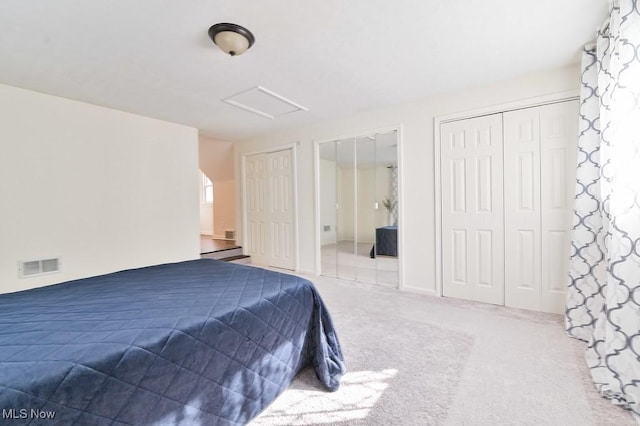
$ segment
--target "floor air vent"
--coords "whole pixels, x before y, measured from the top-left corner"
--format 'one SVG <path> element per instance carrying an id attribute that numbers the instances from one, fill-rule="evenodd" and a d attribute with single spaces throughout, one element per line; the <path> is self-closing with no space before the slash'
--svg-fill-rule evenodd
<path id="1" fill-rule="evenodd" d="M 49 258 L 47 259 L 24 261 L 20 261 L 18 265 L 18 273 L 20 278 L 24 278 L 52 273 L 60 271 L 60 262 L 59 258 Z"/>

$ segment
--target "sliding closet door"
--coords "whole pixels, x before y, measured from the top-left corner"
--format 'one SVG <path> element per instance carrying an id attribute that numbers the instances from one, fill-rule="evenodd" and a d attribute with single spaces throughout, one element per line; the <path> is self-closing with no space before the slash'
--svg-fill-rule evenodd
<path id="1" fill-rule="evenodd" d="M 399 283 L 399 246 L 398 207 L 399 203 L 398 190 L 398 161 L 397 148 L 398 138 L 397 131 L 376 134 L 376 171 L 375 175 L 376 185 L 376 212 L 375 216 L 376 248 L 376 282 L 397 287 Z"/>
<path id="2" fill-rule="evenodd" d="M 398 240 L 398 140 L 396 131 L 320 143 L 318 147 L 318 175 L 320 235 L 319 244 L 321 274 L 344 279 L 397 286 L 399 281 Z"/>
<path id="3" fill-rule="evenodd" d="M 351 138 L 337 141 L 336 153 L 338 174 L 337 178 L 338 190 L 338 226 L 337 277 L 348 280 L 357 280 L 357 259 L 356 222 L 357 208 L 356 204 L 357 194 L 356 178 L 357 180 L 355 150 L 355 139 Z"/>
<path id="4" fill-rule="evenodd" d="M 356 197 L 355 201 L 357 210 L 355 228 L 357 258 L 357 281 L 373 283 L 378 282 L 377 277 L 376 258 L 370 258 L 370 250 L 375 250 L 376 220 L 376 210 L 379 206 L 376 195 L 376 176 L 377 172 L 376 153 L 376 142 L 374 137 L 361 137 L 356 140 Z"/>
<path id="5" fill-rule="evenodd" d="M 540 116 L 539 107 L 504 113 L 504 160 L 505 234 L 505 306 L 527 309 L 539 310 L 541 301 L 541 245 L 540 152 Z"/>
<path id="6" fill-rule="evenodd" d="M 575 187 L 579 105 L 577 100 L 549 105 L 540 108 L 541 159 L 541 199 L 542 213 L 541 217 L 542 247 L 542 292 L 541 309 L 546 312 L 563 313 L 565 304 L 570 248 L 570 234 L 573 218 L 573 196 Z"/>
<path id="7" fill-rule="evenodd" d="M 356 233 L 356 199 L 358 195 L 356 184 L 357 174 L 355 170 L 355 140 L 350 138 L 342 140 L 326 142 L 319 145 L 318 151 L 320 204 L 319 208 L 320 230 L 321 275 L 335 277 L 350 280 L 355 280 L 357 276 L 358 265 L 356 253 L 357 242 Z"/>
<path id="8" fill-rule="evenodd" d="M 442 219 L 443 296 L 467 299 L 502 305 L 504 300 L 503 171 L 503 149 L 502 114 L 488 116 L 443 124 L 441 128 Z"/>
<path id="9" fill-rule="evenodd" d="M 337 141 L 331 141 L 320 144 L 318 148 L 319 194 L 320 242 L 320 258 L 321 274 L 325 276 L 337 277 L 338 229 L 338 205 L 339 201 L 338 188 L 338 183 L 339 169 L 337 163 Z"/>

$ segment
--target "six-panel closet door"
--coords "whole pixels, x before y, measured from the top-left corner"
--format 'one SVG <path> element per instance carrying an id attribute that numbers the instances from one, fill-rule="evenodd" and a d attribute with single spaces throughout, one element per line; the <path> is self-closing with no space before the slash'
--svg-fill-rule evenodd
<path id="1" fill-rule="evenodd" d="M 502 113 L 447 123 L 441 125 L 442 234 L 443 284 L 443 295 L 495 304 L 504 305 L 504 290 L 503 181 L 503 156 Z"/>
<path id="2" fill-rule="evenodd" d="M 246 157 L 246 192 L 247 231 L 248 252 L 255 264 L 272 266 L 293 270 L 295 266 L 293 198 L 293 156 L 291 148 L 279 151 L 252 155 Z"/>
<path id="3" fill-rule="evenodd" d="M 293 184 L 292 180 L 293 174 L 292 169 L 293 165 L 292 150 L 289 149 L 266 154 L 266 175 L 268 180 L 267 187 L 267 215 L 266 222 L 268 226 L 267 240 L 270 245 L 268 265 L 291 270 L 295 269 L 294 246 Z"/>
<path id="4" fill-rule="evenodd" d="M 540 109 L 536 107 L 504 113 L 504 134 L 505 138 L 504 163 L 506 180 L 504 186 L 505 208 L 505 246 L 511 248 L 512 252 L 507 250 L 506 255 L 505 284 L 505 305 L 534 310 L 540 309 L 542 268 L 541 263 L 541 171 L 540 148 Z"/>
<path id="5" fill-rule="evenodd" d="M 505 157 L 505 272 L 505 301 L 507 306 L 549 312 L 562 313 L 565 304 L 572 212 L 573 190 L 575 183 L 576 153 L 577 145 L 578 101 L 570 101 L 504 113 Z"/>
<path id="6" fill-rule="evenodd" d="M 247 194 L 246 198 L 247 226 L 247 247 L 248 253 L 251 257 L 253 262 L 257 264 L 268 264 L 267 253 L 267 226 L 266 187 L 267 183 L 266 162 L 266 154 L 257 154 L 246 157 L 246 188 Z"/>
<path id="7" fill-rule="evenodd" d="M 441 125 L 442 263 L 443 295 L 527 309 L 561 313 L 564 305 L 572 216 L 572 201 L 577 143 L 578 101 L 570 101 L 445 123 Z"/>
<path id="8" fill-rule="evenodd" d="M 564 313 L 565 308 L 571 238 L 574 214 L 574 197 L 576 181 L 576 164 L 578 144 L 579 100 L 540 107 L 541 151 L 541 198 L 542 256 L 541 311 L 556 313 Z"/>

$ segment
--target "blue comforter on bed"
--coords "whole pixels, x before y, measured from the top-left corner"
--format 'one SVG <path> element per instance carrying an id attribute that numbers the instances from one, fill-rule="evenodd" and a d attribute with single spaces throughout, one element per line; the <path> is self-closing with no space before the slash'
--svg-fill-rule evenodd
<path id="1" fill-rule="evenodd" d="M 226 425 L 245 424 L 275 399 L 305 366 L 312 366 L 325 389 L 336 390 L 344 370 L 342 352 L 330 317 L 313 284 L 302 278 L 251 267 L 204 259 L 124 271 L 0 296 L 0 423 L 17 424 L 113 425 L 175 424 Z"/>

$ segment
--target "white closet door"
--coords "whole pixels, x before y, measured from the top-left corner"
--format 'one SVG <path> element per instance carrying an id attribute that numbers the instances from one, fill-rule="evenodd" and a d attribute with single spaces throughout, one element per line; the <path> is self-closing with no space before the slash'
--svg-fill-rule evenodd
<path id="1" fill-rule="evenodd" d="M 505 244 L 505 306 L 527 309 L 539 310 L 541 302 L 541 236 L 540 173 L 540 109 L 536 107 L 504 113 L 504 150 Z"/>
<path id="2" fill-rule="evenodd" d="M 269 251 L 269 265 L 294 270 L 294 231 L 292 161 L 292 149 L 267 154 L 268 197 L 267 210 L 268 235 Z"/>
<path id="3" fill-rule="evenodd" d="M 503 147 L 502 114 L 488 116 L 443 124 L 441 130 L 442 215 L 443 285 L 443 296 L 467 299 L 502 305 L 504 301 L 503 169 Z"/>
<path id="4" fill-rule="evenodd" d="M 541 198 L 542 214 L 541 218 L 542 238 L 542 295 L 541 311 L 560 313 L 564 312 L 570 248 L 570 231 L 572 227 L 573 209 L 573 196 L 575 185 L 579 106 L 578 101 L 571 101 L 540 107 L 541 161 Z"/>
<path id="5" fill-rule="evenodd" d="M 265 154 L 259 154 L 246 157 L 246 191 L 247 237 L 248 253 L 251 257 L 254 264 L 267 264 L 266 249 L 267 234 L 266 221 L 266 195 L 265 191 L 266 187 L 266 158 Z"/>
<path id="6" fill-rule="evenodd" d="M 505 174 L 505 305 L 513 307 L 559 313 L 564 311 L 572 213 L 573 188 L 575 184 L 575 163 L 577 144 L 578 101 L 572 101 L 504 113 Z"/>

